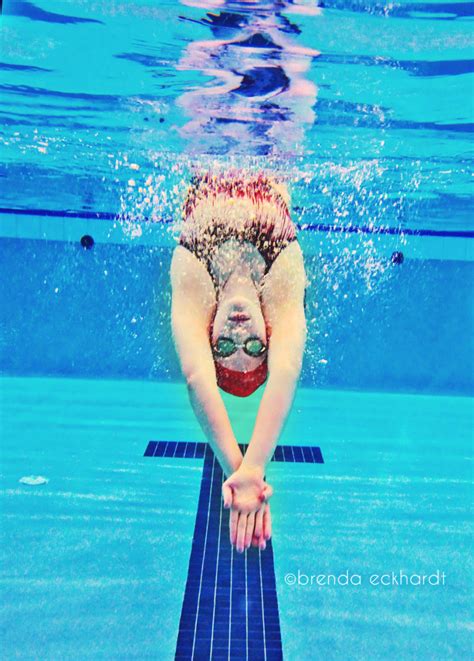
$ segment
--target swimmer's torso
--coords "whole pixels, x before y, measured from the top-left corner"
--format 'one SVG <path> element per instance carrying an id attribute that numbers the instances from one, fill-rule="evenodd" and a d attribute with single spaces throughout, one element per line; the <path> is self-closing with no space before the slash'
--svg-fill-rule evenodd
<path id="1" fill-rule="evenodd" d="M 276 185 L 268 178 L 262 175 L 244 178 L 236 176 L 224 178 L 215 178 L 209 175 L 199 180 L 195 189 L 191 190 L 185 205 L 185 218 L 179 240 L 180 244 L 192 252 L 205 266 L 216 284 L 229 276 L 238 260 L 245 260 L 251 268 L 252 278 L 260 282 L 282 250 L 296 239 L 296 229 L 290 217 L 287 202 Z"/>
<path id="2" fill-rule="evenodd" d="M 263 256 L 252 243 L 231 238 L 217 246 L 213 252 L 212 256 L 207 260 L 208 271 L 217 289 L 221 289 L 235 270 L 244 263 L 248 267 L 251 278 L 257 288 L 263 284 L 264 278 L 267 271 L 267 265 Z"/>

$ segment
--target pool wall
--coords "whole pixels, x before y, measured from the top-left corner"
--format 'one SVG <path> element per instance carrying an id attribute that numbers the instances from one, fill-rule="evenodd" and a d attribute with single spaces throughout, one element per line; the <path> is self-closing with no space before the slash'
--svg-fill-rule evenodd
<path id="1" fill-rule="evenodd" d="M 2 359 L 4 373 L 15 375 L 63 375 L 85 377 L 178 380 L 181 373 L 170 335 L 169 318 L 170 307 L 169 268 L 174 240 L 166 225 L 145 229 L 136 241 L 117 223 L 101 220 L 2 214 L 0 276 L 5 284 L 1 301 Z M 300 232 L 310 284 L 307 295 L 308 342 L 301 380 L 303 385 L 329 388 L 469 395 L 474 393 L 472 284 L 474 277 L 472 238 L 455 236 L 408 236 L 403 239 L 397 234 L 336 234 L 325 231 Z M 87 233 L 96 241 L 90 250 L 83 249 L 80 240 Z M 403 252 L 403 263 L 390 262 L 394 251 Z M 372 264 L 379 272 L 368 273 L 366 266 Z M 347 257 L 340 259 L 345 248 Z M 455 346 L 456 360 L 451 357 Z"/>

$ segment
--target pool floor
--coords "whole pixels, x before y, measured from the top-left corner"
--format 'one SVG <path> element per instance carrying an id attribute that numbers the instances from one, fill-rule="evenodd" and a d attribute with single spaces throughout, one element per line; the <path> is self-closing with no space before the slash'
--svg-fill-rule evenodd
<path id="1" fill-rule="evenodd" d="M 152 382 L 3 377 L 1 389 L 2 636 L 3 658 L 92 659 L 173 659 L 176 654 L 186 590 L 192 568 L 193 535 L 199 530 L 198 505 L 206 470 L 203 457 L 143 456 L 150 440 L 201 443 L 205 440 L 192 414 L 183 385 Z M 275 461 L 268 465 L 267 476 L 275 491 L 272 501 L 273 527 L 271 578 L 276 591 L 277 616 L 283 659 L 315 659 L 469 659 L 471 653 L 472 545 L 471 449 L 474 417 L 472 399 L 300 389 L 280 444 L 320 448 L 325 463 Z M 229 399 L 240 443 L 247 443 L 259 399 Z M 47 482 L 31 485 L 19 481 L 27 476 L 43 476 Z M 247 650 L 252 650 L 253 627 L 244 625 Z M 273 646 L 265 658 L 277 658 Z M 244 658 L 261 658 L 249 651 Z"/>

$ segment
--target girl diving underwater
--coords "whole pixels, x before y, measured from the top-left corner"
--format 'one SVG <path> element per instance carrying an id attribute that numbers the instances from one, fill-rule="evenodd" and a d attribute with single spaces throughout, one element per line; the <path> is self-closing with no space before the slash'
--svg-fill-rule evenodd
<path id="1" fill-rule="evenodd" d="M 292 403 L 302 363 L 306 334 L 304 299 L 306 280 L 303 258 L 289 210 L 289 195 L 284 185 L 263 174 L 247 175 L 239 172 L 216 175 L 207 174 L 193 179 L 184 206 L 184 220 L 178 246 L 174 250 L 171 266 L 173 337 L 193 409 L 227 478 L 222 487 L 224 506 L 230 510 L 230 542 L 241 552 L 252 544 L 263 550 L 271 534 L 270 498 L 273 490 L 264 479 L 266 465 L 271 457 Z M 265 384 L 252 434 L 245 455 L 241 453 L 219 389 L 240 397 L 248 396 Z"/>

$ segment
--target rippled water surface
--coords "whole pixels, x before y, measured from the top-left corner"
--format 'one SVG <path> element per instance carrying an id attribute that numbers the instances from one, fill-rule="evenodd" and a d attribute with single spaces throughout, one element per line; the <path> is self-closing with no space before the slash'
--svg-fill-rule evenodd
<path id="1" fill-rule="evenodd" d="M 295 219 L 302 224 L 327 222 L 344 224 L 468 230 L 471 226 L 470 179 L 472 112 L 472 3 L 409 2 L 383 3 L 353 0 L 249 2 L 183 0 L 179 2 L 80 2 L 68 0 L 35 3 L 17 0 L 5 0 L 1 30 L 2 206 L 132 214 L 134 218 L 174 219 L 193 166 L 237 165 L 255 168 L 264 166 L 284 175 L 292 187 Z"/>

